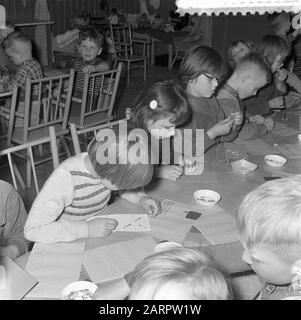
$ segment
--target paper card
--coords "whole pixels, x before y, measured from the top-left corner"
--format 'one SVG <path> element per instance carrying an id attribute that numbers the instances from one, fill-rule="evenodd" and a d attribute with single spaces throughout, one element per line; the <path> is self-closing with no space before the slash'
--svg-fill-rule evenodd
<path id="1" fill-rule="evenodd" d="M 240 173 L 244 175 L 250 172 L 255 170 L 258 166 L 255 164 L 248 161 L 244 159 L 240 159 L 242 160 L 235 161 L 231 163 L 232 168 L 234 172 L 236 172 Z"/>
<path id="2" fill-rule="evenodd" d="M 117 220 L 118 224 L 115 230 L 112 231 L 131 232 L 144 232 L 152 230 L 150 228 L 149 219 L 147 214 L 114 214 L 112 215 L 108 215 L 96 216 L 89 219 L 87 220 L 90 221 L 99 218 L 109 218 Z"/>
<path id="3" fill-rule="evenodd" d="M 278 152 L 279 152 L 288 158 L 301 158 L 301 146 L 297 144 L 285 144 L 283 145 L 274 145 L 275 150 Z"/>
<path id="4" fill-rule="evenodd" d="M 84 255 L 84 266 L 90 278 L 94 283 L 98 283 L 121 278 L 133 270 L 137 264 L 143 260 L 144 258 L 153 253 L 153 248 L 155 247 L 156 243 L 152 237 L 148 236 L 145 237 L 137 238 L 133 240 L 120 242 L 86 251 Z"/>
<path id="5" fill-rule="evenodd" d="M 165 240 L 170 241 L 181 243 L 183 242 L 187 234 L 190 230 L 194 222 L 195 221 L 186 217 L 189 212 L 192 211 L 198 212 L 198 207 L 178 202 L 172 201 L 168 199 L 164 199 L 161 203 L 162 209 L 162 214 L 150 220 L 151 228 L 153 237 L 161 241 Z"/>
<path id="6" fill-rule="evenodd" d="M 285 137 L 288 136 L 292 135 L 297 134 L 300 132 L 283 124 L 278 122 L 275 122 L 275 125 L 272 131 L 273 134 L 277 134 L 277 135 Z"/>
<path id="7" fill-rule="evenodd" d="M 0 291 L 0 300 L 20 300 L 38 283 L 37 280 L 30 275 L 8 257 L 4 257 L 0 259 L 0 265 L 3 272 L 0 276 L 0 284 L 1 282 Z"/>
<path id="8" fill-rule="evenodd" d="M 187 219 L 197 220 L 202 214 L 199 212 L 192 211 L 188 211 L 187 215 L 184 217 Z"/>
<path id="9" fill-rule="evenodd" d="M 26 271 L 37 279 L 39 283 L 28 295 L 28 297 L 39 298 L 52 298 L 57 299 L 61 298 L 61 292 L 64 287 L 70 283 L 79 280 L 81 269 L 85 244 L 86 243 L 63 243 L 47 244 L 35 243 L 28 262 L 26 266 Z"/>
<path id="10" fill-rule="evenodd" d="M 227 213 L 223 209 L 219 207 L 215 207 L 205 210 L 203 214 L 194 224 L 194 225 L 213 245 L 233 242 L 239 240 L 239 236 L 236 227 L 235 220 Z"/>
<path id="11" fill-rule="evenodd" d="M 266 181 L 270 181 L 280 179 L 283 177 L 273 176 L 275 177 L 264 177 L 265 182 Z"/>

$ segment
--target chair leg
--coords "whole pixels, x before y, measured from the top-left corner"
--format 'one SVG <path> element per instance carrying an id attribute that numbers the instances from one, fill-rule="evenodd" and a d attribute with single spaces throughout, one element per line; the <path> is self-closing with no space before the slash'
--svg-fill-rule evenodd
<path id="1" fill-rule="evenodd" d="M 60 139 L 61 142 L 65 152 L 68 158 L 70 158 L 72 155 L 69 148 L 66 140 L 64 136 L 61 136 Z"/>
<path id="2" fill-rule="evenodd" d="M 42 144 L 38 146 L 38 150 L 40 158 L 41 156 L 42 158 L 44 154 L 43 149 L 43 145 Z"/>
<path id="3" fill-rule="evenodd" d="M 144 62 L 144 81 L 146 81 L 146 77 L 147 67 L 147 59 L 145 59 Z"/>
<path id="4" fill-rule="evenodd" d="M 30 152 L 28 148 L 26 156 L 26 173 L 27 171 L 26 179 L 27 187 L 31 187 L 31 165 Z"/>
<path id="5" fill-rule="evenodd" d="M 130 63 L 128 60 L 127 65 L 127 84 L 131 83 L 130 82 Z"/>

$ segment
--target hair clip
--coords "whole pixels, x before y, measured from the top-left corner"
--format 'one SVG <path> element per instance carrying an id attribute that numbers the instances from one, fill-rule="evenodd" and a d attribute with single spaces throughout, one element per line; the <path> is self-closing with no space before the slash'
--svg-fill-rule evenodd
<path id="1" fill-rule="evenodd" d="M 152 100 L 149 105 L 150 108 L 153 109 L 153 110 L 157 108 L 158 104 L 159 103 L 155 100 Z"/>

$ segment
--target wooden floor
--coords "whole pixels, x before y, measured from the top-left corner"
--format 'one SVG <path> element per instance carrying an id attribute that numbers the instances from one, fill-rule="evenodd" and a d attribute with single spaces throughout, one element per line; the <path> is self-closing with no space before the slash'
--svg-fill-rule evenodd
<path id="1" fill-rule="evenodd" d="M 131 72 L 130 84 L 127 86 L 126 74 L 123 70 L 115 104 L 115 109 L 116 119 L 120 119 L 125 117 L 125 107 L 133 107 L 136 98 L 140 92 L 156 81 L 167 80 L 177 80 L 177 69 L 169 69 L 166 67 L 155 65 L 148 65 L 147 72 L 147 80 L 143 81 L 143 69 L 133 69 Z M 39 187 L 41 188 L 43 184 L 51 173 L 53 169 L 51 161 L 37 166 L 37 172 L 39 183 Z M 21 189 L 20 186 L 18 190 L 25 204 L 26 209 L 29 210 L 36 195 L 33 185 L 31 188 Z M 12 181 L 6 159 L 1 158 L 0 161 L 0 175 L 1 179 L 12 183 Z M 24 178 L 26 174 L 25 161 L 19 159 L 18 166 Z M 60 160 L 64 161 L 64 154 Z M 45 147 L 47 153 L 47 146 L 46 148 Z"/>

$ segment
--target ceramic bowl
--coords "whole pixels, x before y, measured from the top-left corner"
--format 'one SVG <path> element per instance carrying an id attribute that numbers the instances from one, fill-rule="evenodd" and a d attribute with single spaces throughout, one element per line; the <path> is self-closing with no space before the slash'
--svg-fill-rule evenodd
<path id="1" fill-rule="evenodd" d="M 264 158 L 265 162 L 270 166 L 275 167 L 281 167 L 286 164 L 287 160 L 287 159 L 279 155 L 266 155 Z"/>
<path id="2" fill-rule="evenodd" d="M 72 283 L 71 283 L 65 287 L 62 291 L 61 295 L 63 300 L 92 300 L 92 298 L 94 294 L 98 287 L 97 285 L 92 282 L 86 281 L 77 281 Z"/>
<path id="3" fill-rule="evenodd" d="M 198 190 L 194 192 L 193 196 L 194 198 L 200 205 L 205 206 L 213 206 L 217 204 L 220 200 L 221 198 L 220 194 L 212 190 L 211 190 L 201 189 L 203 190 Z"/>

